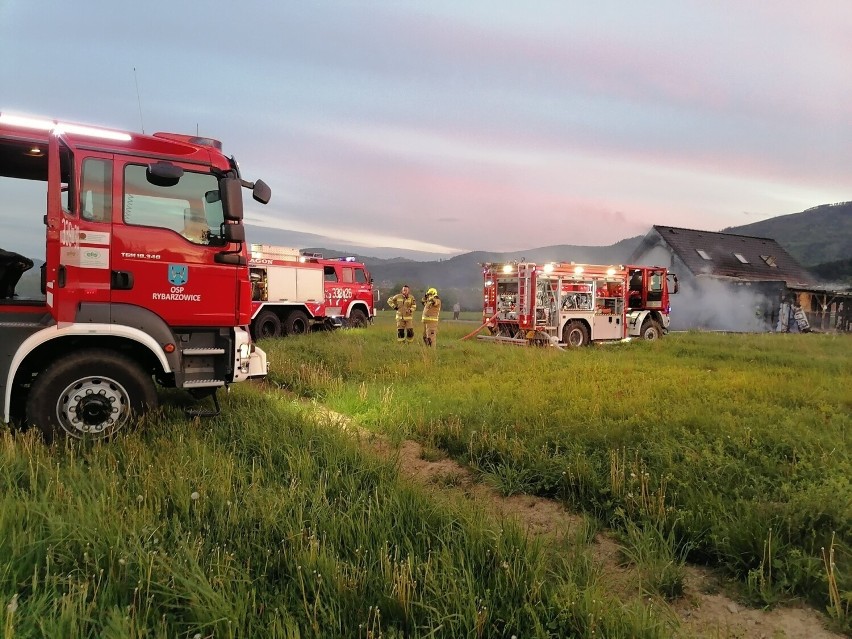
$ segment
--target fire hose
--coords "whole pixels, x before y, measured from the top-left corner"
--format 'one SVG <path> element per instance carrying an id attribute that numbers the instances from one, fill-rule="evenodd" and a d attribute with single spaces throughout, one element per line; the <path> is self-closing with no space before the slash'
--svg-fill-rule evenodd
<path id="1" fill-rule="evenodd" d="M 484 322 L 477 328 L 473 331 L 464 337 L 460 338 L 460 341 L 466 340 L 475 335 L 483 328 L 491 322 L 498 317 L 499 313 L 495 313 L 495 314 Z"/>

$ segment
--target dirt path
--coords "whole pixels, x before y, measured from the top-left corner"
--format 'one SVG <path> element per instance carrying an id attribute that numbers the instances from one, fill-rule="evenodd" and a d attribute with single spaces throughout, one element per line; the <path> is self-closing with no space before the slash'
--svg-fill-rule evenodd
<path id="1" fill-rule="evenodd" d="M 577 530 L 584 520 L 582 516 L 567 511 L 560 503 L 553 500 L 527 495 L 504 497 L 496 490 L 477 481 L 469 469 L 446 457 L 435 459 L 431 451 L 425 456 L 422 445 L 407 439 L 397 447 L 381 436 L 354 425 L 346 416 L 313 404 L 333 424 L 355 434 L 366 449 L 385 458 L 395 460 L 401 477 L 449 498 L 467 500 L 484 508 L 498 518 L 513 518 L 532 535 L 549 537 L 557 541 Z M 843 635 L 825 629 L 825 616 L 809 607 L 779 607 L 769 611 L 746 607 L 718 592 L 718 579 L 708 569 L 688 565 L 684 596 L 671 603 L 655 600 L 654 605 L 667 607 L 681 626 L 674 636 L 680 639 L 843 639 Z M 593 553 L 614 592 L 624 601 L 639 596 L 638 575 L 620 565 L 619 546 L 610 533 L 602 532 L 595 535 Z"/>

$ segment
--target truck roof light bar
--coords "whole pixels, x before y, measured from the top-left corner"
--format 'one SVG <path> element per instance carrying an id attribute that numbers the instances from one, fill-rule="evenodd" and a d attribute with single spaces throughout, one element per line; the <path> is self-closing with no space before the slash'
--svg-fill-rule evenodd
<path id="1" fill-rule="evenodd" d="M 58 133 L 66 132 L 72 134 L 121 141 L 131 141 L 131 136 L 127 133 L 68 123 L 62 123 L 55 121 L 25 116 L 18 116 L 0 112 L 0 124 L 15 126 Z"/>

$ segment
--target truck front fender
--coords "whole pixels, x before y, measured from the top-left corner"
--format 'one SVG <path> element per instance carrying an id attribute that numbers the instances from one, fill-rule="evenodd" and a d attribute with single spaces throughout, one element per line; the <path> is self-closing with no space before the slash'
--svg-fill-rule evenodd
<path id="1" fill-rule="evenodd" d="M 168 359 L 161 345 L 150 335 L 141 330 L 125 325 L 98 323 L 72 323 L 59 328 L 52 326 L 39 331 L 31 335 L 21 343 L 12 359 L 6 381 L 3 414 L 3 418 L 6 423 L 10 422 L 11 399 L 15 378 L 22 365 L 35 350 L 46 344 L 58 344 L 60 340 L 64 340 L 76 337 L 93 338 L 102 338 L 106 336 L 133 341 L 145 347 L 157 360 L 165 373 L 171 373 L 172 369 Z"/>
<path id="2" fill-rule="evenodd" d="M 369 318 L 373 317 L 376 313 L 374 311 L 371 315 L 368 305 L 364 301 L 360 300 L 356 300 L 349 304 L 347 311 L 347 318 L 351 317 L 353 310 L 359 309 Z"/>
<path id="3" fill-rule="evenodd" d="M 635 311 L 631 311 L 627 313 L 627 320 L 628 336 L 633 337 L 639 337 L 641 334 L 641 329 L 644 322 L 650 313 L 648 310 L 639 310 Z"/>

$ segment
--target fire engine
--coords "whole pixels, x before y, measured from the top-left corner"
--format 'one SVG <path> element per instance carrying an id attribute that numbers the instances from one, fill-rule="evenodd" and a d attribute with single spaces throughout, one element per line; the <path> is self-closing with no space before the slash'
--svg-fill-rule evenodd
<path id="1" fill-rule="evenodd" d="M 0 186 L 18 184 L 18 191 L 0 193 L 0 206 L 10 212 L 16 204 L 16 194 L 30 188 L 47 206 L 15 214 L 44 220 L 44 254 L 27 257 L 17 245 L 0 253 L 0 387 L 4 422 L 26 422 L 39 428 L 49 440 L 55 436 L 107 438 L 129 423 L 134 415 L 158 406 L 155 384 L 184 389 L 198 399 L 211 397 L 215 409 L 190 409 L 196 415 L 218 414 L 217 388 L 267 373 L 266 353 L 254 346 L 248 330 L 251 314 L 251 293 L 243 217 L 242 187 L 251 189 L 255 200 L 265 204 L 272 194 L 266 183 L 243 181 L 236 161 L 223 155 L 219 140 L 171 133 L 137 134 L 0 112 Z M 7 231 L 6 240 L 17 236 Z"/>
<path id="2" fill-rule="evenodd" d="M 634 336 L 649 340 L 660 339 L 668 330 L 670 319 L 669 294 L 677 293 L 677 277 L 661 267 L 627 266 L 622 265 L 606 266 L 569 263 L 552 263 L 509 262 L 483 264 L 484 293 L 483 322 L 491 334 L 482 338 L 517 343 L 529 343 L 574 348 L 598 341 L 619 340 Z M 671 292 L 668 284 L 670 277 L 673 283 Z"/>
<path id="3" fill-rule="evenodd" d="M 302 252 L 298 249 L 252 243 L 250 265 L 252 285 L 252 313 L 251 330 L 255 339 L 301 334 L 316 328 L 332 329 L 342 326 L 363 327 L 375 317 L 375 295 L 370 275 L 363 263 L 356 262 L 352 257 L 330 259 L 316 253 Z"/>

